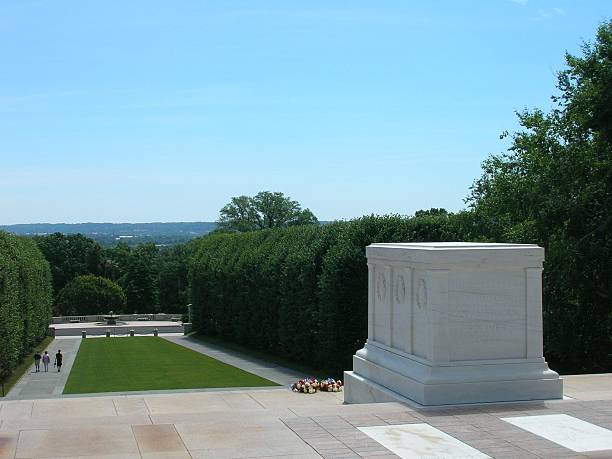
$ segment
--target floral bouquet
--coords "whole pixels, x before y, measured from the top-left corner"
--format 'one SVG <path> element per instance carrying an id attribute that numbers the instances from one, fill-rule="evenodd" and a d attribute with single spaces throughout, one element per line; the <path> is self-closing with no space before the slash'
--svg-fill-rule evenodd
<path id="1" fill-rule="evenodd" d="M 307 393 L 312 394 L 318 391 L 327 392 L 338 392 L 342 391 L 342 381 L 338 380 L 337 381 L 332 378 L 328 378 L 320 381 L 315 378 L 305 378 L 299 380 L 291 386 L 292 392 Z"/>
<path id="2" fill-rule="evenodd" d="M 337 380 L 337 381 L 332 378 L 328 378 L 326 379 L 321 381 L 320 384 L 320 390 L 324 392 L 338 392 L 342 391 L 342 389 L 343 385 L 341 380 Z"/>
<path id="3" fill-rule="evenodd" d="M 296 392 L 314 394 L 320 387 L 320 382 L 315 378 L 305 378 L 300 380 L 292 385 L 292 391 Z"/>

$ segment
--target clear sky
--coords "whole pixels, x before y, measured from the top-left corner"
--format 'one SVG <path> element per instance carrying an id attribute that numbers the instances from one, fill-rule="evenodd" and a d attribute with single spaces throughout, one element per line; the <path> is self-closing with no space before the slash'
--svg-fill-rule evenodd
<path id="1" fill-rule="evenodd" d="M 0 0 L 0 224 L 43 222 L 84 222 L 213 221 L 230 197 L 266 190 L 282 191 L 325 220 L 389 213 L 407 214 L 435 206 L 459 211 L 484 158 L 505 148 L 498 134 L 516 128 L 515 110 L 531 107 L 550 108 L 556 72 L 563 68 L 565 50 L 577 54 L 582 40 L 592 40 L 598 23 L 612 16 L 610 0 L 347 1 L 111 0 L 102 1 Z"/>

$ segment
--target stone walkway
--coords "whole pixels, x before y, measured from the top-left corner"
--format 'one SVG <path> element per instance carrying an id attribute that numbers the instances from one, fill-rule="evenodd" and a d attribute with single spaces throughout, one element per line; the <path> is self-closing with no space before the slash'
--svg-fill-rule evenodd
<path id="1" fill-rule="evenodd" d="M 121 459 L 186 458 L 344 458 L 390 459 L 399 457 L 366 433 L 369 427 L 389 429 L 393 432 L 414 428 L 439 432 L 479 454 L 471 457 L 518 458 L 611 458 L 612 449 L 593 451 L 575 451 L 519 427 L 508 421 L 527 417 L 548 419 L 565 417 L 583 421 L 605 433 L 612 429 L 612 397 L 608 390 L 612 385 L 612 375 L 564 377 L 575 399 L 559 401 L 419 409 L 396 403 L 343 405 L 342 393 L 297 394 L 284 390 L 230 391 L 209 393 L 83 398 L 0 402 L 0 459 L 57 458 Z M 404 458 L 433 456 L 411 454 L 420 446 L 415 442 L 404 442 Z M 443 457 L 449 459 L 460 457 L 450 449 Z M 424 436 L 417 440 L 425 443 L 430 440 Z"/>
<path id="2" fill-rule="evenodd" d="M 49 366 L 49 372 L 44 372 L 42 361 L 40 365 L 41 371 L 36 374 L 33 364 L 13 388 L 8 393 L 4 400 L 13 400 L 57 397 L 61 396 L 71 369 L 75 358 L 81 343 L 81 338 L 56 338 L 47 349 L 51 357 L 51 362 Z M 57 373 L 57 368 L 53 367 L 55 356 L 58 349 L 61 349 L 64 356 L 62 368 L 61 372 Z"/>
<path id="3" fill-rule="evenodd" d="M 284 386 L 289 386 L 301 378 L 311 376 L 322 376 L 320 375 L 305 375 L 294 370 L 290 369 L 231 350 L 222 347 L 217 345 L 207 344 L 193 338 L 186 336 L 163 336 L 159 335 L 167 340 L 212 357 L 218 360 L 257 375 Z"/>
<path id="4" fill-rule="evenodd" d="M 81 339 L 56 339 L 49 350 L 53 354 L 59 346 L 65 354 L 65 367 L 61 373 L 28 373 L 5 399 L 0 399 L 0 459 L 63 458 L 115 459 L 208 458 L 291 458 L 296 459 L 329 458 L 347 459 L 434 458 L 612 458 L 612 374 L 564 376 L 565 400 L 425 408 L 396 403 L 344 405 L 342 393 L 295 394 L 285 388 L 165 394 L 156 393 L 72 398 L 59 398 Z M 171 341 L 286 385 L 302 376 L 290 370 L 181 336 L 166 337 Z"/>

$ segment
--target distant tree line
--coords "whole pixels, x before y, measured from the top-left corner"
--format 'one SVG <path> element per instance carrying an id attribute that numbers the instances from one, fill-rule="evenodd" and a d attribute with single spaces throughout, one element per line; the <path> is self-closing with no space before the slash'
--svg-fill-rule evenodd
<path id="1" fill-rule="evenodd" d="M 119 242 L 123 242 L 133 247 L 144 243 L 151 242 L 161 246 L 184 243 L 196 237 L 209 233 L 217 228 L 218 224 L 214 222 L 166 222 L 162 223 L 84 223 L 68 224 L 60 223 L 52 224 L 48 223 L 0 225 L 0 231 L 4 230 L 15 234 L 28 236 L 61 233 L 66 235 L 75 234 L 81 234 L 96 241 L 103 247 L 113 247 Z"/>

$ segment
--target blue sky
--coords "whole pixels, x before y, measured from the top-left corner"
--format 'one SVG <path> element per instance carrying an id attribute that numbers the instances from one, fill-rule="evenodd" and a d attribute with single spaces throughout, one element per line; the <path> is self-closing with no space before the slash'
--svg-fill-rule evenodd
<path id="1" fill-rule="evenodd" d="M 550 108 L 556 72 L 564 67 L 564 52 L 578 53 L 581 41 L 593 39 L 597 25 L 612 16 L 610 1 L 518 0 L 444 1 L 173 1 L 139 0 L 103 2 L 0 0 L 0 224 L 39 222 L 123 222 L 216 220 L 220 208 L 234 196 L 267 190 L 284 192 L 325 220 L 389 213 L 410 214 L 433 206 L 459 211 L 484 158 L 505 148 L 498 134 L 516 128 L 515 110 L 534 107 Z"/>

